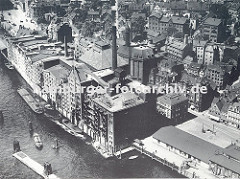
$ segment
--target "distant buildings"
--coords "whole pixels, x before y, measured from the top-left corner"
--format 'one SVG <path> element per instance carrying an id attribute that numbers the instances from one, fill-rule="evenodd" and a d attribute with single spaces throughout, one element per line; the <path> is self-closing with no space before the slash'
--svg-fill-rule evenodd
<path id="1" fill-rule="evenodd" d="M 236 94 L 238 93 L 234 92 L 229 91 L 228 94 L 222 94 L 224 95 L 217 98 L 214 98 L 210 108 L 209 109 L 209 115 L 211 119 L 218 121 L 223 121 L 227 120 L 228 112 L 229 108 L 236 99 L 238 95 Z"/>
<path id="2" fill-rule="evenodd" d="M 233 104 L 229 106 L 227 116 L 228 117 L 224 119 L 224 122 L 226 122 L 231 125 L 235 126 L 236 128 L 240 128 L 240 103 L 238 102 L 237 102 L 233 103 Z"/>
<path id="3" fill-rule="evenodd" d="M 223 89 L 224 86 L 225 81 L 227 78 L 231 73 L 231 71 L 233 67 L 233 65 L 207 65 L 207 67 L 205 73 L 207 78 L 211 80 L 216 84 L 219 89 Z"/>
<path id="4" fill-rule="evenodd" d="M 174 16 L 170 17 L 163 16 L 163 15 L 158 13 L 154 13 L 150 15 L 149 20 L 149 29 L 161 33 L 159 34 L 166 33 L 167 33 L 169 27 L 174 28 L 175 28 L 176 32 L 179 32 L 186 33 L 188 27 L 188 23 L 187 18 L 183 17 Z"/>
<path id="5" fill-rule="evenodd" d="M 185 93 L 184 94 L 188 99 L 189 106 L 190 108 L 200 112 L 207 110 L 210 107 L 213 100 L 214 96 L 216 92 L 216 86 L 212 80 L 209 80 L 201 74 L 202 71 L 200 70 L 197 75 L 189 74 L 188 74 L 184 72 L 182 73 L 182 77 L 180 80 L 180 84 L 184 86 L 181 86 L 186 89 Z M 193 92 L 192 89 L 194 87 L 200 88 L 204 86 L 206 89 L 206 93 L 198 92 Z"/>
<path id="6" fill-rule="evenodd" d="M 180 94 L 172 93 L 174 94 L 168 94 L 161 96 L 157 98 L 157 112 L 162 115 L 170 119 L 180 122 L 184 120 L 187 114 L 188 110 L 188 100 L 184 95 Z"/>

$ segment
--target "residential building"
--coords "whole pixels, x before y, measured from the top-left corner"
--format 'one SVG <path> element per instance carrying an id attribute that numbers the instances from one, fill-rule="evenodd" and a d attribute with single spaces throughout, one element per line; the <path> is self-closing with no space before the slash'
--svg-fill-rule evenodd
<path id="1" fill-rule="evenodd" d="M 184 69 L 184 64 L 182 62 L 175 60 L 174 60 L 170 58 L 163 58 L 157 65 L 157 69 L 155 79 L 155 84 L 164 84 L 168 82 L 175 82 L 179 80 L 182 72 Z"/>
<path id="2" fill-rule="evenodd" d="M 203 22 L 202 29 L 202 30 L 204 38 L 213 42 L 221 42 L 223 39 L 223 26 L 222 21 L 221 19 L 213 18 L 208 18 Z"/>
<path id="3" fill-rule="evenodd" d="M 210 108 L 209 109 L 209 114 L 210 118 L 217 121 L 222 121 L 223 123 L 226 119 L 227 120 L 229 108 L 236 99 L 237 97 L 237 93 L 234 91 L 229 91 L 228 94 L 224 93 L 221 97 L 215 98 L 214 98 Z"/>
<path id="4" fill-rule="evenodd" d="M 171 93 L 164 95 L 157 98 L 157 112 L 162 115 L 168 118 L 169 119 L 175 120 L 175 122 L 179 122 L 183 121 L 187 114 L 188 110 L 188 100 L 183 94 Z"/>
<path id="5" fill-rule="evenodd" d="M 188 21 L 186 17 L 180 17 L 176 16 L 168 17 L 162 15 L 162 14 L 154 12 L 154 13 L 151 14 L 149 18 L 149 29 L 161 33 L 159 34 L 165 33 L 167 32 L 169 27 L 175 28 L 177 31 L 178 32 L 186 33 L 188 28 Z"/>
<path id="6" fill-rule="evenodd" d="M 187 74 L 195 76 L 198 76 L 200 72 L 203 68 L 203 65 L 195 62 L 194 62 L 190 63 L 190 64 L 186 70 Z"/>
<path id="7" fill-rule="evenodd" d="M 193 50 L 196 54 L 196 58 L 197 58 L 199 64 L 203 64 L 204 62 L 205 55 L 205 51 L 207 43 L 207 41 L 201 40 L 193 40 Z"/>
<path id="8" fill-rule="evenodd" d="M 211 45 L 207 45 L 206 49 L 205 47 L 204 60 L 204 64 L 208 65 L 212 65 L 214 62 L 214 47 Z"/>
<path id="9" fill-rule="evenodd" d="M 183 42 L 178 40 L 174 38 L 169 37 L 166 41 L 166 52 L 168 53 L 168 57 L 173 59 L 175 60 L 182 61 L 185 57 L 191 53 L 191 44 L 188 43 L 188 37 L 189 36 L 185 35 L 184 40 Z"/>
<path id="10" fill-rule="evenodd" d="M 182 77 L 180 80 L 179 86 L 182 86 L 183 89 L 187 89 L 186 90 L 184 95 L 188 98 L 189 107 L 199 112 L 201 112 L 207 110 L 211 105 L 214 98 L 216 87 L 216 86 L 212 80 L 207 79 L 204 75 L 205 74 L 201 74 L 201 69 L 197 75 L 192 75 L 188 74 L 185 72 L 182 73 Z M 190 90 L 194 88 L 192 87 L 198 87 L 199 89 L 204 86 L 205 88 L 206 86 L 206 91 L 205 93 L 197 92 L 193 92 Z"/>
<path id="11" fill-rule="evenodd" d="M 210 79 L 217 85 L 218 89 L 222 89 L 224 87 L 226 79 L 228 78 L 231 73 L 233 66 L 234 65 L 223 65 L 219 64 L 221 65 L 207 65 L 205 73 L 208 79 Z"/>
<path id="12" fill-rule="evenodd" d="M 240 103 L 238 102 L 237 102 L 233 103 L 233 104 L 229 106 L 227 116 L 228 117 L 224 119 L 223 118 L 224 122 L 228 123 L 228 124 L 233 126 L 237 128 L 240 128 Z"/>

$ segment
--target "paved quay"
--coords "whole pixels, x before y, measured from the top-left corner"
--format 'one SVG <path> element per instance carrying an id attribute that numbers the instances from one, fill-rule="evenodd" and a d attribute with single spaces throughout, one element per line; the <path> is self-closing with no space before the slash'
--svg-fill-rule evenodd
<path id="1" fill-rule="evenodd" d="M 220 147 L 226 148 L 227 146 L 231 145 L 231 143 L 239 139 L 240 139 L 240 130 L 237 129 L 231 126 L 228 126 L 222 123 L 219 123 L 211 120 L 208 115 L 208 111 L 201 112 L 197 112 L 192 110 L 189 110 L 189 112 L 196 116 L 192 119 L 185 122 L 176 126 L 178 128 L 195 136 L 204 140 L 208 142 L 216 145 Z M 206 132 L 204 134 L 202 131 L 203 128 Z"/>

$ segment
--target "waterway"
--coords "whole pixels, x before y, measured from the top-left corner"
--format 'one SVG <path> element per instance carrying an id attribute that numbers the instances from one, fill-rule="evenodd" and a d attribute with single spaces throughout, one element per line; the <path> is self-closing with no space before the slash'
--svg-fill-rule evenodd
<path id="1" fill-rule="evenodd" d="M 20 87 L 29 87 L 26 83 L 15 70 L 9 71 L 0 60 L 0 108 L 3 112 L 4 117 L 4 121 L 0 121 L 0 179 L 40 179 L 41 177 L 36 174 L 13 157 L 12 158 L 13 146 L 13 139 L 19 140 L 21 149 L 23 151 L 33 159 L 42 164 L 45 162 L 51 163 L 54 173 L 61 178 L 70 179 L 95 178 L 136 178 L 140 177 L 149 178 L 169 178 L 183 177 L 169 168 L 135 151 L 119 160 L 115 158 L 109 159 L 104 159 L 93 147 L 74 137 L 67 133 L 50 121 L 46 116 L 34 114 L 16 91 Z M 41 135 L 43 143 L 43 149 L 39 150 L 35 147 L 33 139 L 29 134 L 28 123 L 30 119 L 33 124 L 34 131 Z M 56 138 L 59 140 L 60 148 L 57 150 L 52 147 L 55 143 Z M 134 160 L 128 160 L 128 156 L 133 155 L 134 154 L 139 154 L 138 158 Z"/>

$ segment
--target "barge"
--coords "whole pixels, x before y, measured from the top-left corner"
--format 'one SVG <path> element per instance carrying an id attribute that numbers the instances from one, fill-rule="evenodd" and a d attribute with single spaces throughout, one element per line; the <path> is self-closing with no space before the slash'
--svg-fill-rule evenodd
<path id="1" fill-rule="evenodd" d="M 26 89 L 22 88 L 23 89 L 18 89 L 17 91 L 18 93 L 24 100 L 34 112 L 38 114 L 42 114 L 43 112 L 43 110 L 39 105 L 34 99 L 32 96 Z"/>

